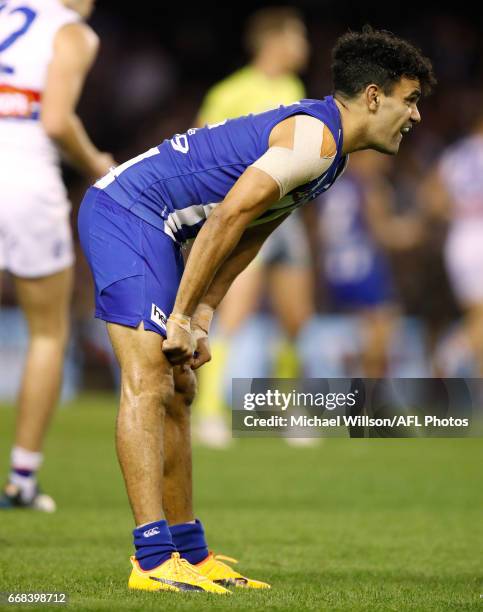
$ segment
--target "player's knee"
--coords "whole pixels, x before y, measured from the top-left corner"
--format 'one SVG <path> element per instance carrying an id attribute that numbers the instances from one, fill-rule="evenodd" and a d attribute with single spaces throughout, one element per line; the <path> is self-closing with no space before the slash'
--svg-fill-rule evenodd
<path id="1" fill-rule="evenodd" d="M 160 373 L 157 368 L 149 369 L 136 367 L 131 369 L 125 369 L 122 373 L 121 381 L 123 394 L 129 403 L 151 402 L 154 401 L 165 407 L 172 403 L 174 399 L 175 393 L 173 377 L 170 373 Z"/>
<path id="2" fill-rule="evenodd" d="M 55 329 L 47 328 L 29 329 L 29 341 L 31 347 L 41 346 L 45 349 L 56 350 L 60 352 L 64 352 L 68 343 L 69 335 L 67 327 L 65 328 Z"/>
<path id="3" fill-rule="evenodd" d="M 68 316 L 47 317 L 27 316 L 30 337 L 33 339 L 40 338 L 49 339 L 53 342 L 55 342 L 62 346 L 66 346 L 69 336 L 69 320 Z"/>
<path id="4" fill-rule="evenodd" d="M 182 399 L 185 406 L 190 406 L 194 399 L 197 388 L 197 384 L 196 377 L 192 369 L 188 365 L 175 367 L 174 378 L 175 391 L 182 396 Z"/>

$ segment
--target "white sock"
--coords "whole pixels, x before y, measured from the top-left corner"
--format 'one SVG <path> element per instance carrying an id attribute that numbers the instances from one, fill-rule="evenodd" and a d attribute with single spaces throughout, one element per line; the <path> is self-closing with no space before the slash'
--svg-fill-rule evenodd
<path id="1" fill-rule="evenodd" d="M 12 448 L 11 455 L 11 464 L 12 468 L 33 471 L 37 472 L 43 462 L 43 453 L 30 451 L 17 446 Z"/>
<path id="2" fill-rule="evenodd" d="M 42 463 L 43 457 L 42 453 L 29 451 L 20 447 L 13 447 L 11 454 L 11 469 L 9 477 L 9 481 L 20 489 L 22 501 L 28 502 L 32 500 L 35 494 L 37 483 L 36 474 Z M 19 474 L 19 470 L 31 473 L 29 474 Z"/>

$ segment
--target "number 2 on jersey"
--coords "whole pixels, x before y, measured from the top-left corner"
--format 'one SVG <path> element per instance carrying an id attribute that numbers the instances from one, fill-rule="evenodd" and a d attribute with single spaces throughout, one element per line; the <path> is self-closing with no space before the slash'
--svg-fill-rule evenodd
<path id="1" fill-rule="evenodd" d="M 17 13 L 23 14 L 24 21 L 21 26 L 12 32 L 4 39 L 0 41 L 0 53 L 4 51 L 16 42 L 18 38 L 19 38 L 25 34 L 31 26 L 37 15 L 35 11 L 27 7 L 18 7 L 7 13 L 10 15 Z M 0 73 L 5 72 L 11 75 L 14 71 L 14 68 L 0 64 Z M 0 3 L 0 13 L 7 5 L 3 3 Z"/>

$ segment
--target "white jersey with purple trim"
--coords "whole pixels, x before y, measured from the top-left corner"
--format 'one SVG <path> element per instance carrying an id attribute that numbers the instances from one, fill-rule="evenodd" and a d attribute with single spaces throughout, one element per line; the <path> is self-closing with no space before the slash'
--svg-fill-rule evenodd
<path id="1" fill-rule="evenodd" d="M 60 172 L 58 150 L 45 132 L 40 120 L 41 105 L 56 34 L 64 25 L 77 22 L 80 18 L 76 12 L 66 9 L 60 0 L 0 0 L 0 186 L 0 270 L 5 269 L 18 277 L 37 278 L 57 273 L 73 264 L 73 251 L 69 217 L 70 206 Z"/>
<path id="2" fill-rule="evenodd" d="M 55 36 L 59 29 L 65 25 L 79 21 L 80 17 L 77 13 L 65 7 L 60 0 L 0 0 L 0 163 L 11 172 L 23 173 L 25 166 L 29 168 L 47 164 L 57 166 L 58 162 L 58 155 L 55 147 L 45 133 L 40 122 L 40 111 L 42 96 L 46 81 L 48 67 L 52 57 Z"/>
<path id="3" fill-rule="evenodd" d="M 439 165 L 440 175 L 453 203 L 452 215 L 454 222 L 479 219 L 483 221 L 483 134 L 468 136 L 451 147 L 443 155 Z"/>
<path id="4" fill-rule="evenodd" d="M 452 201 L 451 222 L 444 249 L 444 254 L 449 278 L 456 297 L 463 306 L 483 303 L 483 285 L 481 281 L 483 271 L 483 134 L 475 134 L 461 140 L 449 148 L 443 155 L 439 165 L 439 174 Z"/>

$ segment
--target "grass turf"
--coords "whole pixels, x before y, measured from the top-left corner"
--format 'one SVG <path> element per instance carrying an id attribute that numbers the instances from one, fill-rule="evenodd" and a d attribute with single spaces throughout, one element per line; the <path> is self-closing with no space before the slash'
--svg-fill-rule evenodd
<path id="1" fill-rule="evenodd" d="M 239 569 L 251 576 L 272 582 L 271 592 L 237 591 L 230 599 L 200 594 L 152 594 L 127 591 L 132 522 L 114 452 L 115 399 L 111 396 L 85 396 L 57 414 L 46 449 L 47 459 L 41 480 L 44 489 L 55 497 L 60 510 L 52 516 L 28 511 L 3 512 L 0 517 L 0 591 L 61 591 L 70 594 L 70 610 L 339 610 L 343 611 L 481 610 L 483 531 L 482 445 L 479 439 L 348 440 L 331 438 L 318 448 L 289 448 L 283 441 L 270 439 L 238 440 L 230 451 L 195 450 L 195 511 L 203 519 L 212 549 L 243 560 Z M 5 406 L 0 409 L 0 469 L 5 473 L 14 412 Z M 20 609 L 10 604 L 5 609 Z"/>

